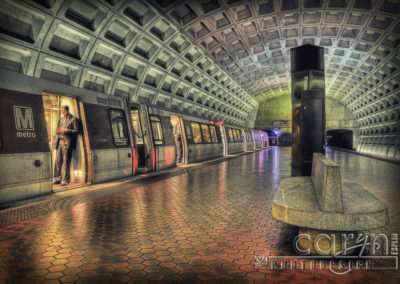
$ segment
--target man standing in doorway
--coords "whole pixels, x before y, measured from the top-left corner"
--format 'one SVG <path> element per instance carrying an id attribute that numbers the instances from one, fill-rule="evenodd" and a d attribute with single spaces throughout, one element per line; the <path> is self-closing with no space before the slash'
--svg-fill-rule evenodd
<path id="1" fill-rule="evenodd" d="M 175 140 L 176 149 L 177 159 L 177 163 L 182 163 L 182 143 L 181 130 L 179 124 L 179 123 L 173 128 L 173 132 Z"/>
<path id="2" fill-rule="evenodd" d="M 56 158 L 54 172 L 54 177 L 53 184 L 60 184 L 65 187 L 70 181 L 70 168 L 73 148 L 74 150 L 76 146 L 76 137 L 79 131 L 79 126 L 78 119 L 71 114 L 68 105 L 64 105 L 60 108 L 63 116 L 58 122 L 57 128 L 56 132 L 58 136 L 56 141 L 58 141 L 55 146 L 56 150 Z"/>

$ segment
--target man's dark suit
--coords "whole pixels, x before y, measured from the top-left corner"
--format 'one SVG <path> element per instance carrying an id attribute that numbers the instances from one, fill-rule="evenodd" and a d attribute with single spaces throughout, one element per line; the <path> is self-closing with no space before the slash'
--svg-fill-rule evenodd
<path id="1" fill-rule="evenodd" d="M 58 135 L 58 139 L 59 141 L 56 146 L 56 158 L 54 172 L 54 180 L 59 181 L 62 179 L 63 183 L 70 183 L 70 168 L 72 155 L 72 151 L 76 148 L 76 137 L 79 131 L 79 124 L 78 119 L 73 116 L 70 113 L 66 118 L 62 117 L 58 122 L 58 128 L 64 128 L 68 130 L 64 133 Z M 64 170 L 61 174 L 62 166 Z"/>

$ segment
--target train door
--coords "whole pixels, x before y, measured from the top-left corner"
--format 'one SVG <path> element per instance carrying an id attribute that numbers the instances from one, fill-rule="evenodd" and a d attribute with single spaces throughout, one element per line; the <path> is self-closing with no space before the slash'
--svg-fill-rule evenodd
<path id="1" fill-rule="evenodd" d="M 70 179 L 68 184 L 64 185 L 63 183 L 53 184 L 53 191 L 68 189 L 83 185 L 87 181 L 86 170 L 86 156 L 83 136 L 82 138 L 83 128 L 82 130 L 81 116 L 79 111 L 78 100 L 75 98 L 47 93 L 43 93 L 43 103 L 49 144 L 52 160 L 52 175 L 54 179 L 57 146 L 53 142 L 57 139 L 56 128 L 57 130 L 59 120 L 63 119 L 61 110 L 62 106 L 67 105 L 71 114 L 78 119 L 79 132 L 76 137 L 76 145 L 73 150 L 70 165 Z M 63 173 L 66 169 L 62 166 L 61 173 Z M 61 165 L 60 161 L 57 162 Z"/>
<path id="2" fill-rule="evenodd" d="M 246 150 L 247 144 L 245 130 L 241 129 L 239 131 L 241 136 L 242 150 L 244 153 Z"/>
<path id="3" fill-rule="evenodd" d="M 188 153 L 187 144 L 183 120 L 182 117 L 175 115 L 171 115 L 171 124 L 173 128 L 173 133 L 175 142 L 176 152 L 176 157 L 177 165 L 179 165 L 187 163 L 187 157 Z"/>
<path id="4" fill-rule="evenodd" d="M 246 131 L 247 151 L 254 150 L 255 146 L 254 148 L 254 143 L 252 133 L 252 131 L 248 130 Z"/>
<path id="5" fill-rule="evenodd" d="M 133 128 L 133 135 L 135 142 L 136 151 L 135 155 L 135 159 L 137 159 L 137 173 L 145 173 L 149 171 L 149 153 L 147 145 L 148 143 L 147 132 L 145 126 L 143 122 L 143 118 L 140 105 L 131 106 L 130 110 Z"/>
<path id="6" fill-rule="evenodd" d="M 223 144 L 223 154 L 224 156 L 228 155 L 228 147 L 227 143 L 226 130 L 224 126 L 225 125 L 219 125 L 220 129 L 221 136 Z"/>

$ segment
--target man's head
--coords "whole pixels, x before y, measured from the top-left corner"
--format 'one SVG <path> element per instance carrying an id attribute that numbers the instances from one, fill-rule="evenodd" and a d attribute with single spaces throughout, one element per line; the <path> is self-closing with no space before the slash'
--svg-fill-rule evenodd
<path id="1" fill-rule="evenodd" d="M 70 114 L 69 110 L 69 106 L 68 105 L 64 105 L 61 107 L 61 111 L 64 117 L 66 117 Z"/>

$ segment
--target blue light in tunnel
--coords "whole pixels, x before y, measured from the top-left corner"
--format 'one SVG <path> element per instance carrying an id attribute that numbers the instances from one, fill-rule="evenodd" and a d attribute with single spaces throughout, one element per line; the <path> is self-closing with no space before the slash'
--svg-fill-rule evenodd
<path id="1" fill-rule="evenodd" d="M 273 131 L 276 136 L 280 136 L 281 131 L 280 128 L 274 128 Z"/>

